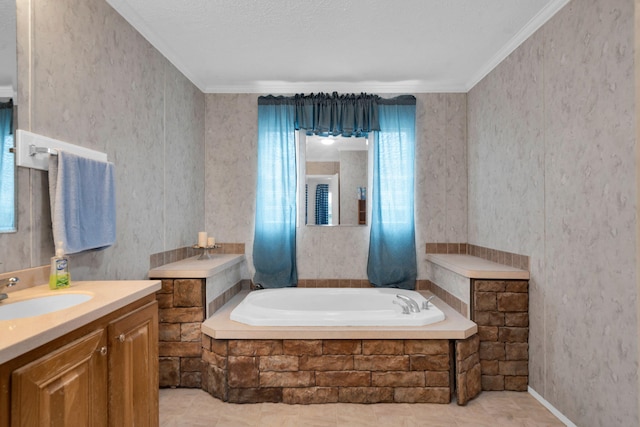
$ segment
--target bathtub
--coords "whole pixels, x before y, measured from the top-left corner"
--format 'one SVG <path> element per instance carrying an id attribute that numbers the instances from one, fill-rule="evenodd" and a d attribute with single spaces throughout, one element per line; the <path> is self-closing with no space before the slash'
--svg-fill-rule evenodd
<path id="1" fill-rule="evenodd" d="M 268 289 L 250 292 L 244 299 L 230 314 L 230 320 L 254 326 L 422 326 L 442 321 L 445 317 L 444 313 L 430 302 L 429 309 L 421 309 L 419 313 L 404 314 L 401 306 L 393 301 L 399 301 L 396 295 L 401 294 L 414 299 L 421 308 L 426 299 L 419 293 L 414 291 L 386 288 L 283 288 L 281 289 Z"/>

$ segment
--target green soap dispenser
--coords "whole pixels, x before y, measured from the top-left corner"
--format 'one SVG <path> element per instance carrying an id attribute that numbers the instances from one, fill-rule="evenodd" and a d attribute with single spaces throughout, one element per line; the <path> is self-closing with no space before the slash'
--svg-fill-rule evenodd
<path id="1" fill-rule="evenodd" d="M 53 290 L 69 287 L 71 283 L 68 259 L 64 254 L 63 242 L 59 242 L 56 246 L 56 252 L 55 256 L 51 258 L 51 262 L 49 284 L 50 289 Z"/>

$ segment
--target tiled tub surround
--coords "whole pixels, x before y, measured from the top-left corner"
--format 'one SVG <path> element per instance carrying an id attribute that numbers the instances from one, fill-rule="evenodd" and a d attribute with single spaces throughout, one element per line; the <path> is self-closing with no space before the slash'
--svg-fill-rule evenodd
<path id="1" fill-rule="evenodd" d="M 202 253 L 200 249 L 197 249 L 192 246 L 187 246 L 153 254 L 150 255 L 150 268 L 153 269 L 160 267 L 166 264 L 172 263 L 196 256 Z M 216 243 L 217 248 L 208 250 L 210 254 L 245 254 L 245 243 Z"/>
<path id="2" fill-rule="evenodd" d="M 419 289 L 423 288 L 432 292 L 452 306 L 465 316 L 472 319 L 472 308 L 471 279 L 475 278 L 498 279 L 516 279 L 529 280 L 528 270 L 502 264 L 483 258 L 465 254 L 445 253 L 427 253 L 426 259 L 427 263 L 427 275 L 426 286 L 420 283 L 424 281 L 419 281 Z"/>
<path id="3" fill-rule="evenodd" d="M 245 279 L 246 264 L 243 255 L 219 254 L 208 260 L 198 260 L 197 256 L 161 266 L 148 271 L 150 277 L 162 279 L 162 289 L 155 294 L 159 304 L 159 382 L 161 387 L 201 387 L 202 356 L 200 327 L 208 312 L 213 312 L 223 305 L 243 288 L 249 286 L 249 281 Z"/>
<path id="4" fill-rule="evenodd" d="M 345 402 L 353 403 L 410 402 L 449 403 L 454 392 L 458 403 L 462 405 L 477 395 L 481 390 L 479 343 L 475 325 L 438 300 L 434 303 L 445 311 L 446 321 L 423 327 L 253 327 L 229 320 L 229 314 L 244 297 L 244 291 L 202 325 L 203 389 L 221 400 L 240 403 L 275 402 L 298 404 Z"/>
<path id="5" fill-rule="evenodd" d="M 480 359 L 482 370 L 482 390 L 503 390 L 526 391 L 528 384 L 528 344 L 529 322 L 528 271 L 502 265 L 483 259 L 466 255 L 444 254 L 428 254 L 427 259 L 429 264 L 430 278 L 438 288 L 449 294 L 460 298 L 468 308 L 468 318 L 477 323 L 480 342 Z"/>
<path id="6" fill-rule="evenodd" d="M 426 253 L 439 254 L 453 254 L 470 255 L 485 259 L 496 263 L 524 270 L 529 270 L 529 256 L 499 250 L 467 243 L 426 243 Z"/>

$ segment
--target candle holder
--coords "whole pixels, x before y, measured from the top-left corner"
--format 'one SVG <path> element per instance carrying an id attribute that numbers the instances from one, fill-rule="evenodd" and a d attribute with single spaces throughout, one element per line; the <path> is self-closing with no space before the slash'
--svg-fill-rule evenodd
<path id="1" fill-rule="evenodd" d="M 196 259 L 201 260 L 203 260 L 212 259 L 208 250 L 215 249 L 222 247 L 218 245 L 206 246 L 193 245 L 194 250 L 195 249 L 202 249 L 202 254 Z"/>

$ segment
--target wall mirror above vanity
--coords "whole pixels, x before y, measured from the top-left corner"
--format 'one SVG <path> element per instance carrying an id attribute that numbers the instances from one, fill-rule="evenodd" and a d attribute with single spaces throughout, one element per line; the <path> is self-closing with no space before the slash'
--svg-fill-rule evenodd
<path id="1" fill-rule="evenodd" d="M 16 127 L 15 112 L 15 94 L 17 90 L 16 31 L 16 4 L 14 0 L 0 0 L 0 233 L 17 232 L 16 207 L 15 199 L 17 182 L 16 178 L 15 157 L 8 149 L 13 147 L 13 131 Z"/>
<path id="2" fill-rule="evenodd" d="M 305 135 L 302 130 L 298 135 L 299 140 L 300 176 L 299 183 L 301 223 L 310 226 L 354 226 L 367 224 L 367 204 L 369 196 L 369 164 L 369 140 L 363 137 L 329 137 L 314 135 Z"/>

